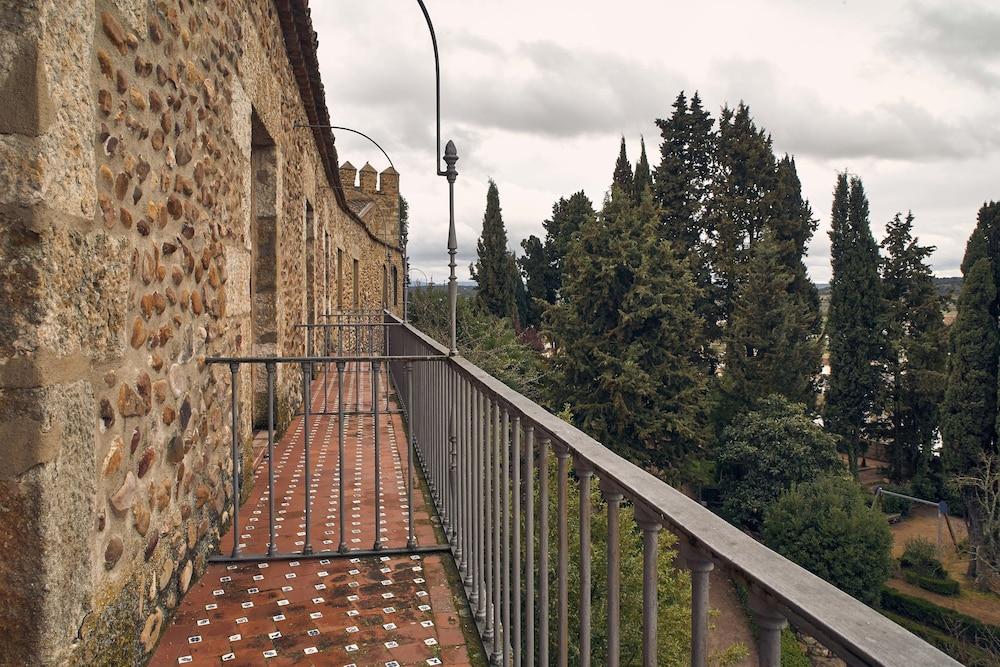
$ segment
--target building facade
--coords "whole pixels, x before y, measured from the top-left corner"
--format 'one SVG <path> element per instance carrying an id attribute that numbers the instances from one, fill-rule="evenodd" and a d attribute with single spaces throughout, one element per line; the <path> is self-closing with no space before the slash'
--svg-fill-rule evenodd
<path id="1" fill-rule="evenodd" d="M 304 324 L 341 310 L 386 307 L 401 313 L 403 262 L 399 239 L 399 175 L 391 168 L 379 174 L 366 165 L 356 186 L 353 166 L 340 167 L 331 131 L 309 125 L 330 125 L 306 0 L 28 0 L 0 4 L 0 327 L 0 545 L 0 664 L 132 664 L 144 660 L 176 603 L 202 571 L 233 511 L 228 368 L 203 362 L 209 356 L 306 353 Z M 260 376 L 240 385 L 240 439 L 249 458 L 254 427 L 262 425 Z M 277 382 L 280 428 L 300 402 L 301 375 L 282 365 Z"/>

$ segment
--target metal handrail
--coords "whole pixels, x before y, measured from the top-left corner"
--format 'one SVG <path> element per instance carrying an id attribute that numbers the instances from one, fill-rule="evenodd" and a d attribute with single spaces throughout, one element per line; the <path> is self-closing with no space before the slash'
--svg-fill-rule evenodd
<path id="1" fill-rule="evenodd" d="M 871 608 L 755 540 L 661 480 L 611 451 L 599 442 L 512 389 L 462 357 L 450 356 L 445 366 L 421 371 L 416 405 L 405 395 L 406 410 L 414 415 L 417 443 L 426 467 L 431 494 L 477 614 L 481 637 L 502 665 L 512 647 L 511 638 L 501 636 L 509 626 L 507 595 L 520 596 L 520 588 L 508 590 L 498 577 L 502 568 L 489 558 L 510 558 L 500 544 L 500 512 L 509 510 L 499 496 L 482 498 L 481 485 L 515 495 L 496 475 L 503 464 L 505 476 L 510 466 L 496 457 L 514 442 L 514 457 L 520 456 L 520 429 L 553 446 L 559 457 L 561 500 L 570 460 L 582 485 L 596 475 L 615 512 L 622 497 L 635 505 L 644 535 L 647 569 L 644 584 L 644 665 L 656 665 L 655 644 L 655 535 L 662 525 L 678 535 L 681 552 L 692 571 L 692 665 L 703 665 L 707 662 L 708 573 L 715 564 L 749 584 L 762 666 L 780 663 L 780 631 L 788 622 L 817 640 L 851 665 L 904 665 L 910 667 L 960 664 Z M 407 324 L 388 330 L 395 350 L 449 354 L 449 349 Z M 482 415 L 475 400 L 469 415 L 468 391 L 484 398 L 489 415 Z M 539 617 L 545 628 L 538 649 L 547 643 L 547 611 Z M 580 611 L 589 625 L 589 589 Z M 590 632 L 580 632 L 581 657 Z M 581 562 L 589 581 L 589 550 Z M 387 312 L 385 321 L 398 324 L 398 318 Z M 560 553 L 561 578 L 565 573 L 564 553 Z M 559 635 L 561 657 L 567 637 Z M 471 423 L 473 449 L 466 443 Z M 528 619 L 528 636 L 536 632 Z M 510 630 L 516 634 L 521 629 L 518 622 Z M 437 407 L 441 414 L 423 414 Z M 473 465 L 471 481 L 464 477 Z M 581 501 L 581 513 L 590 506 Z M 492 591 L 492 601 L 482 598 Z M 492 467 L 489 448 L 494 447 Z M 410 340 L 395 340 L 405 334 Z M 475 525 L 484 520 L 489 527 Z"/>

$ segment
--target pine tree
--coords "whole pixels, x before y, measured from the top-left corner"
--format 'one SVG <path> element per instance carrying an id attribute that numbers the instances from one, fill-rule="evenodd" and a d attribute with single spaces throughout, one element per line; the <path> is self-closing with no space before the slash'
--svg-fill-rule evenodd
<path id="1" fill-rule="evenodd" d="M 783 246 L 771 231 L 767 231 L 755 246 L 748 266 L 745 280 L 740 284 L 725 338 L 725 362 L 722 386 L 727 405 L 722 406 L 723 413 L 732 414 L 755 406 L 768 396 L 776 394 L 795 402 L 813 406 L 815 402 L 822 350 L 809 303 L 801 298 L 794 288 L 799 276 L 784 263 Z"/>
<path id="2" fill-rule="evenodd" d="M 593 220 L 596 214 L 593 205 L 582 190 L 567 198 L 561 198 L 553 204 L 552 217 L 542 223 L 546 231 L 545 252 L 550 263 L 552 287 L 558 297 L 562 282 L 564 260 L 567 254 L 571 240 L 581 227 Z M 551 302 L 556 302 L 554 297 Z"/>
<path id="3" fill-rule="evenodd" d="M 617 159 L 613 174 L 613 183 L 625 193 L 632 193 L 634 188 L 634 179 L 631 165 L 627 156 L 625 139 L 622 135 L 619 155 Z"/>
<path id="4" fill-rule="evenodd" d="M 615 185 L 599 216 L 584 223 L 567 256 L 561 302 L 546 312 L 546 330 L 560 351 L 554 358 L 553 404 L 568 404 L 581 427 L 640 462 L 663 468 L 678 465 L 685 454 L 705 444 L 706 376 L 698 361 L 703 323 L 692 309 L 697 290 L 686 264 L 657 232 L 660 214 L 648 194 L 636 208 L 629 194 Z"/>
<path id="5" fill-rule="evenodd" d="M 881 269 L 883 292 L 886 303 L 886 323 L 887 339 L 885 364 L 886 410 L 890 422 L 888 432 L 890 459 L 890 477 L 896 481 L 927 475 L 938 427 L 938 407 L 943 397 L 946 375 L 946 340 L 941 303 L 934 286 L 933 276 L 927 260 L 935 248 L 919 245 L 912 233 L 914 217 L 910 212 L 904 219 L 898 212 L 887 225 L 885 238 L 881 244 L 884 254 Z"/>
<path id="6" fill-rule="evenodd" d="M 641 203 L 642 196 L 646 188 L 652 188 L 652 178 L 648 161 L 643 137 L 640 138 L 641 150 L 640 157 L 635 168 L 633 184 L 633 201 L 637 206 Z"/>
<path id="7" fill-rule="evenodd" d="M 741 102 L 735 111 L 727 107 L 721 111 L 716 146 L 709 215 L 716 240 L 713 251 L 712 268 L 718 279 L 721 303 L 721 315 L 725 320 L 732 312 L 734 299 L 754 246 L 774 214 L 775 194 L 777 183 L 776 165 L 770 136 L 756 126 L 750 114 L 749 107 Z"/>
<path id="8" fill-rule="evenodd" d="M 857 474 L 858 458 L 865 450 L 864 444 L 875 409 L 879 378 L 876 363 L 882 358 L 884 338 L 881 329 L 884 323 L 879 273 L 878 248 L 871 233 L 868 212 L 868 203 L 861 179 L 840 174 L 835 188 L 830 236 L 832 274 L 828 328 L 830 375 L 825 411 L 826 424 L 831 431 L 841 436 L 852 473 Z"/>
<path id="9" fill-rule="evenodd" d="M 487 203 L 483 221 L 483 230 L 477 244 L 478 259 L 470 269 L 473 278 L 478 284 L 477 299 L 487 311 L 499 317 L 517 317 L 516 289 L 516 281 L 521 281 L 512 254 L 507 247 L 507 236 L 502 217 L 498 189 L 496 184 L 491 178 L 487 194 Z"/>

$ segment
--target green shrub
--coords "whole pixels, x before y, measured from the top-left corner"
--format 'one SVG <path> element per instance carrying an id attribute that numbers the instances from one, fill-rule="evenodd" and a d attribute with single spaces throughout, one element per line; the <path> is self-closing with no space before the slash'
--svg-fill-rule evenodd
<path id="1" fill-rule="evenodd" d="M 983 623 L 979 620 L 920 598 L 910 596 L 890 588 L 884 588 L 881 593 L 881 605 L 883 610 L 896 613 L 932 627 L 966 642 L 982 646 L 987 646 L 1000 641 L 1000 627 Z"/>
<path id="2" fill-rule="evenodd" d="M 926 576 L 914 571 L 909 571 L 904 573 L 904 577 L 907 582 L 934 593 L 950 596 L 958 595 L 960 590 L 959 582 L 953 579 Z"/>
<path id="3" fill-rule="evenodd" d="M 926 577 L 942 579 L 947 578 L 947 574 L 941 562 L 937 558 L 937 548 L 933 543 L 924 538 L 916 538 L 906 541 L 903 553 L 900 558 L 900 563 L 903 568 L 911 570 L 915 573 Z"/>
<path id="4" fill-rule="evenodd" d="M 869 508 L 869 496 L 854 480 L 834 477 L 829 477 L 799 485 L 784 494 L 766 513 L 763 532 L 764 542 L 770 547 L 851 595 L 869 604 L 877 602 L 881 588 L 891 571 L 891 534 L 882 514 Z"/>
<path id="5" fill-rule="evenodd" d="M 723 441 L 716 458 L 720 479 L 719 488 L 722 501 L 720 513 L 733 524 L 748 530 L 760 531 L 766 511 L 782 493 L 798 483 L 810 481 L 824 475 L 843 472 L 843 466 L 837 454 L 837 438 L 820 428 L 806 412 L 804 405 L 793 403 L 779 396 L 772 396 L 761 401 L 756 409 L 740 414 L 723 433 Z"/>

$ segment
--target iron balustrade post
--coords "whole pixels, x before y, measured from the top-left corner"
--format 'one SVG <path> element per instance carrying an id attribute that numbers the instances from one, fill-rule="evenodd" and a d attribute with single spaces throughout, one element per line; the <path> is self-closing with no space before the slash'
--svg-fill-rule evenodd
<path id="1" fill-rule="evenodd" d="M 780 667 L 781 661 L 781 632 L 788 625 L 787 620 L 773 600 L 758 591 L 752 591 L 750 597 L 748 605 L 758 628 L 758 635 L 757 639 L 759 662 L 760 667 Z"/>
<path id="2" fill-rule="evenodd" d="M 521 667 L 521 633 L 522 611 L 521 580 L 521 543 L 520 539 L 521 525 L 521 459 L 520 455 L 521 441 L 521 420 L 520 415 L 515 413 L 512 423 L 512 440 L 510 469 L 512 478 L 510 496 L 513 506 L 513 510 L 511 518 L 512 527 L 512 555 L 510 559 L 512 575 L 513 616 L 511 622 L 511 642 L 513 649 L 513 659 L 514 667 Z"/>
<path id="3" fill-rule="evenodd" d="M 229 364 L 231 377 L 231 424 L 232 436 L 231 440 L 233 507 L 232 511 L 233 523 L 233 546 L 231 554 L 235 559 L 239 554 L 239 548 L 240 531 L 239 516 L 241 463 L 239 440 L 239 388 L 238 379 L 239 365 L 236 361 Z"/>
<path id="4" fill-rule="evenodd" d="M 659 533 L 662 528 L 661 518 L 657 514 L 636 504 L 635 513 L 637 522 L 643 534 L 643 578 L 642 641 L 642 667 L 657 667 L 657 658 L 658 562 Z"/>
<path id="5" fill-rule="evenodd" d="M 484 508 L 483 469 L 483 447 L 482 426 L 483 422 L 482 399 L 482 394 L 478 388 L 473 388 L 473 455 L 474 459 L 473 494 L 475 508 L 474 533 L 475 546 L 473 581 L 473 598 L 476 603 L 476 616 L 479 623 L 484 625 L 485 621 L 484 604 L 485 606 L 484 577 L 485 549 L 483 533 L 485 518 Z"/>
<path id="6" fill-rule="evenodd" d="M 328 383 L 330 362 L 326 360 L 323 364 L 323 413 L 329 414 L 328 401 L 329 387 Z M 329 327 L 323 327 L 324 339 L 324 357 L 330 357 L 330 344 Z"/>
<path id="7" fill-rule="evenodd" d="M 510 666 L 511 588 L 511 560 L 510 547 L 511 517 L 510 500 L 511 496 L 510 479 L 510 436 L 509 432 L 510 424 L 509 411 L 505 406 L 502 411 L 501 424 L 501 524 L 500 528 L 502 537 L 501 556 L 502 624 L 502 647 L 503 665 Z"/>
<path id="8" fill-rule="evenodd" d="M 312 499 L 310 445 L 310 410 L 311 406 L 310 381 L 312 370 L 312 362 L 303 362 L 301 366 L 303 387 L 303 427 L 305 467 L 305 521 L 303 554 L 312 554 L 311 537 L 311 503 Z"/>
<path id="9" fill-rule="evenodd" d="M 534 534 L 534 481 L 533 477 L 534 457 L 534 426 L 529 423 L 525 430 L 524 477 L 523 481 L 525 510 L 525 559 L 524 566 L 525 598 L 524 663 L 531 667 L 535 664 L 534 645 L 535 619 L 535 586 L 534 557 L 535 551 Z"/>
<path id="10" fill-rule="evenodd" d="M 345 441 L 346 433 L 344 395 L 344 385 L 346 362 L 338 360 L 336 365 L 338 379 L 337 386 L 338 396 L 337 400 L 338 410 L 338 457 L 339 461 L 338 494 L 339 542 L 338 551 L 343 554 L 347 551 L 346 534 L 346 527 L 347 517 L 345 505 Z"/>
<path id="11" fill-rule="evenodd" d="M 460 515 L 458 511 L 457 472 L 457 449 L 458 445 L 457 426 L 457 404 L 458 397 L 456 376 L 454 370 L 450 366 L 446 366 L 446 373 L 448 378 L 449 434 L 449 480 L 448 491 L 451 510 L 451 522 L 452 542 L 454 546 L 456 562 L 461 562 L 462 556 L 462 548 L 460 526 Z"/>
<path id="12" fill-rule="evenodd" d="M 568 553 L 569 549 L 568 532 L 568 477 L 570 453 L 562 443 L 556 445 L 556 454 L 558 462 L 557 481 L 558 561 L 558 616 L 559 620 L 558 635 L 558 657 L 557 664 L 561 667 L 568 667 L 569 639 L 568 575 Z"/>
<path id="13" fill-rule="evenodd" d="M 501 647 L 502 636 L 501 617 L 502 611 L 501 566 L 501 491 L 500 487 L 501 479 L 501 433 L 500 405 L 497 400 L 491 399 L 491 415 L 493 432 L 492 439 L 492 464 L 491 469 L 492 475 L 491 488 L 493 496 L 493 511 L 491 515 L 493 544 L 492 570 L 493 584 L 492 592 L 494 633 L 492 657 L 494 664 L 498 664 L 502 656 Z"/>
<path id="14" fill-rule="evenodd" d="M 494 618 L 493 613 L 493 562 L 495 555 L 493 544 L 493 529 L 495 513 L 495 507 L 492 494 L 492 475 L 493 411 L 491 399 L 483 393 L 483 487 L 484 509 L 482 517 L 482 523 L 484 550 L 484 568 L 483 573 L 485 601 L 486 631 L 483 638 L 491 643 L 493 639 Z"/>
<path id="15" fill-rule="evenodd" d="M 538 619 L 538 651 L 539 655 L 538 664 L 545 667 L 549 666 L 549 581 L 550 575 L 549 552 L 550 529 L 549 522 L 549 458 L 550 442 L 549 438 L 544 438 L 540 445 L 538 454 L 539 482 L 539 571 L 538 578 L 539 594 L 538 606 L 539 610 Z"/>
<path id="16" fill-rule="evenodd" d="M 589 667 L 591 650 L 591 484 L 593 470 L 589 463 L 581 457 L 576 456 L 575 468 L 579 484 L 579 498 L 580 580 L 579 587 L 580 591 L 579 614 L 580 629 L 579 644 L 581 667 Z"/>
<path id="17" fill-rule="evenodd" d="M 381 477 L 381 464 L 380 419 L 379 402 L 376 398 L 372 405 L 374 440 L 374 458 L 375 492 L 374 496 L 375 502 L 375 538 L 373 550 L 378 551 L 382 550 L 381 525 L 381 494 L 382 490 Z M 377 396 L 380 378 L 380 361 L 376 359 L 371 362 L 371 381 L 373 385 L 373 394 Z"/>
<path id="18" fill-rule="evenodd" d="M 406 490 L 407 508 L 407 522 L 408 532 L 407 547 L 411 549 L 416 546 L 413 519 L 413 494 L 414 472 L 413 466 L 414 456 L 414 445 L 415 439 L 413 417 L 413 363 L 407 360 L 404 364 L 404 373 L 406 378 L 407 404 L 407 472 Z"/>
<path id="19" fill-rule="evenodd" d="M 360 382 L 362 366 L 360 360 L 354 362 L 355 370 L 355 391 L 356 411 L 360 413 L 361 407 L 361 386 Z M 354 327 L 355 335 L 354 345 L 355 349 L 355 357 L 361 357 L 361 330 L 358 322 L 356 322 Z M 356 318 L 360 321 L 360 317 Z"/>
<path id="20" fill-rule="evenodd" d="M 615 485 L 602 478 L 601 483 L 602 494 L 607 504 L 607 519 L 608 523 L 607 536 L 607 667 L 619 667 L 620 658 L 620 510 L 623 495 Z"/>
<path id="21" fill-rule="evenodd" d="M 267 410 L 268 430 L 267 455 L 268 459 L 268 511 L 269 529 L 268 556 L 273 556 L 276 552 L 275 507 L 274 484 L 274 444 L 275 437 L 274 414 L 276 362 L 265 362 L 267 378 L 267 398 L 268 406 Z"/>

